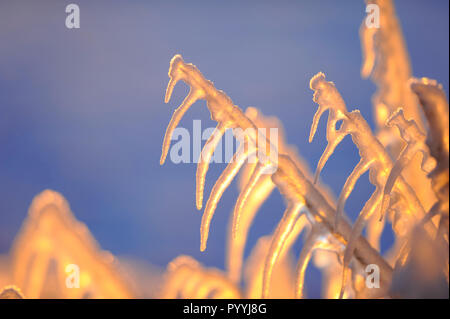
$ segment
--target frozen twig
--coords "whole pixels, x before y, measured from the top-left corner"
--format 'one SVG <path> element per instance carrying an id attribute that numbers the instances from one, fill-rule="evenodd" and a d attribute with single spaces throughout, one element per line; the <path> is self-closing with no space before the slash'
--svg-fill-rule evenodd
<path id="1" fill-rule="evenodd" d="M 310 141 L 314 137 L 317 127 L 317 122 L 325 111 L 329 110 L 327 126 L 327 138 L 328 144 L 319 162 L 316 172 L 316 178 L 330 156 L 338 145 L 346 135 L 350 135 L 359 152 L 361 159 L 348 178 L 340 194 L 337 207 L 335 225 L 337 225 L 345 205 L 346 200 L 354 188 L 356 182 L 362 174 L 369 170 L 369 179 L 376 189 L 364 206 L 355 223 L 344 255 L 344 269 L 342 283 L 346 282 L 347 270 L 355 248 L 355 241 L 361 234 L 367 220 L 373 216 L 381 202 L 382 196 L 382 190 L 386 182 L 388 172 L 393 165 L 390 157 L 383 146 L 373 134 L 369 126 L 358 110 L 348 112 L 344 102 L 333 82 L 326 81 L 324 73 L 318 73 L 310 80 L 310 86 L 314 93 L 314 100 L 319 106 L 313 120 L 310 137 Z M 409 184 L 400 176 L 394 190 L 403 197 L 408 208 L 405 213 L 421 219 L 425 214 L 422 204 Z M 342 122 L 340 127 L 336 128 L 338 121 Z"/>
<path id="2" fill-rule="evenodd" d="M 193 105 L 194 99 L 205 99 L 211 113 L 212 119 L 227 127 L 238 128 L 247 133 L 246 138 L 260 151 L 259 145 L 264 139 L 264 145 L 271 145 L 270 141 L 258 131 L 255 125 L 231 100 L 224 92 L 217 90 L 211 82 L 205 79 L 198 69 L 193 64 L 186 64 L 180 55 L 175 55 L 171 62 L 169 73 L 170 80 L 166 94 L 166 103 L 170 98 L 175 83 L 182 80 L 191 87 L 190 95 L 175 113 L 169 125 L 164 139 L 161 163 L 164 162 L 168 150 L 168 146 L 174 127 L 174 123 L 178 123 L 188 106 Z M 280 155 L 276 152 L 268 154 L 264 148 L 263 157 L 258 159 L 266 166 L 275 166 L 277 169 L 273 177 L 274 184 L 278 187 L 283 183 L 284 193 L 289 193 L 289 198 L 293 199 L 293 205 L 302 204 L 318 222 L 322 223 L 334 237 L 345 244 L 351 239 L 351 227 L 345 220 L 340 219 L 335 229 L 333 225 L 335 218 L 335 209 L 329 204 L 325 198 L 305 176 L 287 155 Z M 364 238 L 358 236 L 355 241 L 355 256 L 363 264 L 375 263 L 380 266 L 381 274 L 381 280 L 388 285 L 392 271 L 392 269 L 376 250 L 372 248 Z M 209 229 L 209 223 L 215 209 L 210 209 L 206 218 L 204 214 L 201 230 L 201 249 L 204 250 Z M 234 168 L 228 176 L 222 176 L 220 180 L 228 182 L 230 177 L 234 176 Z M 214 204 L 217 199 L 213 199 Z"/>
<path id="3" fill-rule="evenodd" d="M 422 113 L 415 97 L 408 83 L 412 73 L 409 56 L 400 23 L 397 17 L 393 0 L 366 0 L 367 5 L 375 5 L 379 10 L 379 23 L 376 27 L 367 21 L 373 13 L 369 11 L 361 24 L 360 33 L 363 55 L 363 63 L 360 74 L 365 78 L 370 77 L 378 88 L 372 99 L 374 117 L 376 126 L 376 133 L 377 137 L 386 149 L 392 158 L 397 158 L 400 152 L 404 147 L 404 142 L 396 129 L 385 125 L 386 121 L 401 106 L 406 118 L 415 122 L 421 132 L 425 132 L 426 127 Z M 405 166 L 402 173 L 404 179 L 415 191 L 426 211 L 434 203 L 435 197 L 431 189 L 431 183 L 426 173 L 420 169 L 420 163 L 418 158 L 413 158 L 409 165 Z"/>

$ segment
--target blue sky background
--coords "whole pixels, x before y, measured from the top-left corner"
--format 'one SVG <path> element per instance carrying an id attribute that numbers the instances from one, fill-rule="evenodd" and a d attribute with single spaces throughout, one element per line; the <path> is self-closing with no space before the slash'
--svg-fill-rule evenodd
<path id="1" fill-rule="evenodd" d="M 187 93 L 187 86 L 180 84 L 176 87 L 172 100 L 167 106 L 163 101 L 170 58 L 180 52 L 186 61 L 196 64 L 206 77 L 223 90 L 241 107 L 256 106 L 265 114 L 278 116 L 284 124 L 289 144 L 296 144 L 311 167 L 315 166 L 325 146 L 325 120 L 321 122 L 313 144 L 306 142 L 315 108 L 308 85 L 310 77 L 323 70 L 329 79 L 335 82 L 350 109 L 358 108 L 372 125 L 371 97 L 375 89 L 371 82 L 360 78 L 361 54 L 358 30 L 365 13 L 363 1 L 185 1 L 75 1 L 81 8 L 81 29 L 71 30 L 65 28 L 65 7 L 70 1 L 0 1 L 0 253 L 7 253 L 34 196 L 48 188 L 59 191 L 67 198 L 77 218 L 85 223 L 102 246 L 115 254 L 136 257 L 163 267 L 179 254 L 188 254 L 209 266 L 224 267 L 226 225 L 237 194 L 236 182 L 227 190 L 213 220 L 207 250 L 201 254 L 199 250 L 199 229 L 201 214 L 194 207 L 195 164 L 159 164 L 162 139 L 171 114 Z M 419 1 L 395 1 L 410 53 L 414 75 L 435 78 L 449 91 L 449 2 L 445 0 Z M 347 137 L 322 172 L 323 179 L 337 194 L 358 160 L 357 151 Z M 258 237 L 271 232 L 283 213 L 284 205 L 280 195 L 275 193 L 261 210 L 250 233 L 249 247 L 253 246 Z M 364 175 L 347 204 L 346 211 L 354 218 L 373 189 Z M 180 124 L 190 130 L 193 119 L 201 119 L 203 127 L 215 126 L 203 102 L 197 102 Z M 308 287 L 311 296 L 319 296 L 319 278 L 315 269 L 309 269 Z M 213 164 L 207 177 L 206 196 L 225 164 Z M 383 250 L 392 243 L 388 232 L 383 238 Z"/>

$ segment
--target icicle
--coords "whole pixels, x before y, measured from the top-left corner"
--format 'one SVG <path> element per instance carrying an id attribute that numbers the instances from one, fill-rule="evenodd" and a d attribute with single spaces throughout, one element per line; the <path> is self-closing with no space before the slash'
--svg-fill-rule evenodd
<path id="1" fill-rule="evenodd" d="M 199 99 L 203 97 L 204 92 L 200 90 L 191 88 L 190 92 L 188 94 L 182 103 L 175 111 L 166 130 L 163 142 L 161 158 L 160 159 L 160 164 L 163 165 L 165 161 L 170 145 L 170 143 L 174 129 L 177 127 L 180 121 L 185 113 L 192 105 L 194 103 Z"/>
<path id="2" fill-rule="evenodd" d="M 336 215 L 335 224 L 334 228 L 337 229 L 338 221 L 344 210 L 346 200 L 347 200 L 351 192 L 352 192 L 357 181 L 370 167 L 374 161 L 366 161 L 362 159 L 360 161 L 349 176 L 346 181 L 342 189 L 339 197 L 336 211 Z"/>
<path id="3" fill-rule="evenodd" d="M 166 89 L 165 99 L 165 103 L 169 103 L 174 88 L 177 83 L 181 78 L 180 66 L 183 62 L 181 55 L 175 55 L 171 60 L 168 74 L 170 79 L 168 85 Z"/>
<path id="4" fill-rule="evenodd" d="M 267 298 L 268 294 L 269 294 L 270 284 L 273 268 L 276 263 L 280 253 L 287 239 L 294 228 L 295 224 L 300 216 L 301 208 L 305 205 L 302 203 L 289 203 L 287 208 L 284 214 L 282 219 L 278 225 L 275 231 L 268 254 L 266 258 L 266 261 L 264 269 L 263 279 L 262 298 Z"/>
<path id="5" fill-rule="evenodd" d="M 219 178 L 214 186 L 212 190 L 209 198 L 206 205 L 204 213 L 202 217 L 200 232 L 201 234 L 201 239 L 200 250 L 203 251 L 206 249 L 206 245 L 208 237 L 209 229 L 211 220 L 215 211 L 217 205 L 223 193 L 230 184 L 247 158 L 253 153 L 255 152 L 255 149 L 248 149 L 244 143 L 234 155 L 232 161 L 228 165 Z"/>
<path id="6" fill-rule="evenodd" d="M 323 113 L 329 109 L 329 112 L 326 131 L 328 144 L 320 159 L 315 172 L 314 183 L 317 183 L 320 173 L 337 146 L 349 132 L 345 129 L 346 123 L 346 109 L 345 104 L 342 98 L 332 82 L 326 82 L 324 73 L 320 72 L 310 80 L 310 88 L 315 91 L 313 101 L 320 105 L 313 118 L 313 122 L 310 133 L 309 142 L 311 143 L 316 132 L 318 123 Z M 336 129 L 336 126 L 339 121 L 343 122 L 340 129 Z"/>
<path id="7" fill-rule="evenodd" d="M 367 221 L 366 232 L 366 237 L 368 241 L 372 246 L 372 247 L 378 251 L 380 251 L 380 240 L 386 223 L 386 219 L 382 219 L 381 222 L 379 217 L 375 215 L 374 215 Z"/>
<path id="8" fill-rule="evenodd" d="M 397 179 L 410 162 L 416 153 L 421 152 L 423 156 L 421 168 L 427 173 L 431 172 L 435 165 L 435 161 L 429 155 L 429 150 L 425 143 L 426 136 L 421 131 L 413 120 L 406 120 L 403 113 L 403 111 L 400 107 L 388 120 L 386 125 L 391 126 L 396 125 L 400 132 L 401 137 L 407 144 L 402 151 L 393 166 L 390 172 L 384 187 L 380 218 L 382 219 L 389 205 L 389 195 L 391 192 Z"/>
<path id="9" fill-rule="evenodd" d="M 312 142 L 321 116 L 325 111 L 330 110 L 328 125 L 332 136 L 336 132 L 335 125 L 339 120 L 343 120 L 345 118 L 346 110 L 345 104 L 342 98 L 332 82 L 326 82 L 324 73 L 320 72 L 311 78 L 310 83 L 310 89 L 315 91 L 313 101 L 320 105 L 313 118 L 313 122 L 310 133 L 309 141 Z"/>
<path id="10" fill-rule="evenodd" d="M 217 146 L 228 127 L 225 123 L 219 123 L 212 134 L 208 139 L 201 153 L 199 161 L 197 166 L 196 179 L 196 206 L 199 211 L 202 207 L 203 203 L 203 197 L 205 181 L 206 174 L 208 170 L 211 158 Z"/>
<path id="11" fill-rule="evenodd" d="M 348 133 L 344 132 L 340 133 L 335 135 L 337 136 L 333 139 L 329 139 L 328 137 L 328 143 L 317 165 L 314 177 L 314 184 L 317 184 L 318 181 L 322 170 L 330 157 L 334 152 L 334 151 L 337 146 L 343 139 Z"/>
<path id="12" fill-rule="evenodd" d="M 233 236 L 233 223 L 234 215 L 231 215 L 229 223 L 227 253 L 227 267 L 230 279 L 236 283 L 240 281 L 241 277 L 241 270 L 243 262 L 243 255 L 249 229 L 260 207 L 270 195 L 275 187 L 271 179 L 271 175 L 262 175 L 261 177 L 253 188 L 246 201 L 246 203 L 241 212 L 240 216 L 239 227 L 236 236 Z M 247 183 L 246 182 L 241 188 L 241 192 Z"/>
<path id="13" fill-rule="evenodd" d="M 240 216 L 243 209 L 249 196 L 257 184 L 261 176 L 263 175 L 266 168 L 262 163 L 258 163 L 245 187 L 242 190 L 239 196 L 235 206 L 233 214 L 232 231 L 232 235 L 235 240 L 238 230 L 240 220 Z"/>
<path id="14" fill-rule="evenodd" d="M 341 299 L 343 296 L 348 276 L 349 269 L 349 265 L 354 253 L 357 238 L 360 236 L 364 228 L 366 222 L 374 213 L 378 207 L 381 200 L 380 191 L 376 190 L 369 199 L 364 206 L 357 219 L 354 225 L 344 253 L 342 281 L 341 290 L 339 298 Z"/>

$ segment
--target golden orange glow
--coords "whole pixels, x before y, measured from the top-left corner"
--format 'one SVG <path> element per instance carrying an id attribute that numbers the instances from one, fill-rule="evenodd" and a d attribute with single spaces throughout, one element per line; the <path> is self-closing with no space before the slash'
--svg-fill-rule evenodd
<path id="1" fill-rule="evenodd" d="M 326 271 L 328 286 L 323 290 L 330 296 L 348 297 L 382 297 L 389 294 L 387 288 L 392 280 L 394 261 L 398 259 L 408 260 L 410 236 L 417 227 L 424 227 L 427 236 L 448 239 L 448 170 L 442 171 L 430 157 L 432 145 L 425 137 L 424 122 L 414 93 L 418 94 L 423 108 L 428 108 L 419 94 L 410 84 L 411 70 L 401 31 L 391 1 L 367 1 L 380 7 L 383 28 L 372 30 L 363 25 L 360 32 L 365 56 L 361 74 L 366 78 L 371 75 L 379 89 L 373 100 L 379 135 L 373 134 L 369 125 L 358 110 L 349 112 L 344 101 L 333 82 L 327 81 L 321 71 L 310 80 L 310 87 L 314 92 L 313 100 L 319 105 L 313 120 L 309 140 L 313 139 L 321 116 L 328 110 L 327 135 L 328 144 L 319 161 L 313 181 L 308 178 L 308 170 L 299 163 L 295 155 L 288 152 L 282 138 L 278 145 L 278 159 L 267 152 L 268 138 L 261 145 L 261 138 L 250 131 L 243 137 L 249 151 L 238 153 L 219 178 L 213 188 L 202 217 L 200 250 L 205 251 L 211 221 L 222 194 L 242 167 L 241 191 L 233 212 L 229 237 L 227 262 L 231 281 L 239 284 L 242 253 L 249 227 L 258 209 L 275 186 L 286 200 L 286 211 L 271 237 L 264 260 L 261 286 L 257 286 L 263 298 L 270 297 L 272 278 L 277 264 L 283 260 L 284 250 L 290 248 L 291 236 L 297 237 L 298 224 L 306 216 L 311 230 L 300 255 L 294 296 L 302 297 L 305 270 L 314 249 L 328 250 L 342 261 L 342 271 Z M 207 81 L 195 65 L 185 63 L 180 54 L 171 59 L 165 102 L 169 102 L 176 83 L 181 80 L 190 87 L 190 92 L 171 119 L 164 138 L 160 164 L 164 163 L 168 151 L 172 133 L 187 110 L 198 100 L 205 99 L 212 118 L 218 122 L 217 135 L 207 142 L 204 152 L 208 160 L 225 130 L 229 128 L 252 129 L 271 126 L 254 107 L 242 112 L 223 91 L 217 90 L 211 81 Z M 317 185 L 322 168 L 347 134 L 351 136 L 361 158 L 342 188 L 337 204 Z M 344 214 L 345 202 L 354 189 L 356 182 L 365 172 L 369 172 L 369 179 L 376 189 L 364 206 L 353 226 L 349 225 Z M 362 276 L 366 265 L 377 264 L 385 288 L 374 294 L 364 287 Z M 385 259 L 378 253 L 380 237 L 383 231 L 386 212 L 396 236 L 396 243 Z M 202 209 L 203 187 L 207 165 L 200 162 L 197 177 L 197 208 Z M 262 151 L 265 157 L 254 165 L 244 164 L 254 150 Z M 448 145 L 448 131 L 440 125 L 436 137 Z M 270 167 L 277 167 L 269 182 L 263 171 Z M 439 228 L 430 220 L 435 214 L 440 214 Z M 448 104 L 441 98 L 439 104 L 445 104 L 442 114 L 448 113 Z M 368 242 L 360 236 L 367 226 Z M 321 261 L 321 265 L 333 264 L 334 269 L 341 268 L 335 263 Z M 422 163 L 413 155 L 422 152 Z M 444 188 L 447 193 L 434 204 Z M 445 178 L 435 176 L 438 169 Z M 341 276 L 340 284 L 335 276 Z M 423 80 L 425 86 L 431 81 Z M 259 199 L 252 201 L 253 195 Z M 252 290 L 251 296 L 258 294 Z M 448 275 L 448 268 L 443 270 Z"/>
<path id="2" fill-rule="evenodd" d="M 14 243 L 11 253 L 12 267 L 12 275 L 9 280 L 22 290 L 23 295 L 27 298 L 51 297 L 74 298 L 88 297 L 93 298 L 133 298 L 133 294 L 116 269 L 114 257 L 110 254 L 101 250 L 95 240 L 90 234 L 85 225 L 75 220 L 65 199 L 58 193 L 48 190 L 40 194 L 34 199 L 29 211 L 29 215 Z M 67 265 L 77 265 L 80 274 L 73 273 L 74 277 L 79 275 L 79 289 L 69 289 L 66 283 L 68 275 L 67 270 Z M 54 267 L 55 271 L 50 272 L 50 267 Z M 48 282 L 53 284 L 49 287 Z"/>
<path id="3" fill-rule="evenodd" d="M 371 100 L 376 123 L 373 130 L 359 110 L 348 107 L 336 84 L 320 71 L 310 79 L 311 108 L 316 109 L 308 136 L 301 137 L 312 143 L 317 132 L 321 130 L 320 119 L 326 117 L 326 145 L 313 173 L 296 147 L 289 144 L 281 122 L 277 117 L 264 115 L 257 107 L 239 108 L 228 95 L 203 75 L 197 66 L 186 62 L 179 53 L 171 58 L 168 73 L 169 79 L 164 100 L 169 103 L 178 81 L 184 82 L 189 88 L 187 95 L 171 116 L 162 142 L 160 165 L 165 163 L 174 131 L 190 107 L 199 100 L 204 100 L 216 128 L 204 145 L 192 182 L 195 186 L 195 207 L 203 212 L 201 219 L 199 251 L 207 250 L 208 238 L 218 235 L 210 230 L 217 207 L 229 204 L 220 200 L 237 176 L 239 194 L 228 208 L 230 212 L 226 241 L 224 270 L 208 266 L 203 260 L 184 255 L 169 257 L 170 262 L 161 273 L 142 268 L 125 267 L 119 255 L 102 250 L 87 226 L 76 219 L 64 197 L 58 192 L 46 190 L 35 197 L 8 255 L 0 256 L 0 298 L 140 298 L 145 284 L 137 281 L 146 276 L 154 284 L 152 297 L 197 299 L 210 298 L 308 298 L 308 269 L 312 264 L 321 272 L 322 298 L 416 298 L 448 296 L 449 274 L 449 103 L 442 87 L 437 81 L 426 78 L 413 78 L 405 41 L 391 0 L 367 0 L 367 4 L 377 4 L 380 9 L 380 28 L 370 28 L 364 23 L 359 27 L 363 54 L 362 77 L 371 79 L 378 89 Z M 337 197 L 321 179 L 321 174 L 326 164 L 337 154 L 336 149 L 348 135 L 359 155 L 358 162 L 339 189 Z M 204 205 L 205 182 L 211 159 L 226 131 L 233 130 L 234 137 L 242 143 L 215 183 Z M 281 217 L 266 234 L 261 234 L 245 259 L 250 231 L 258 213 L 275 189 L 285 202 L 274 214 Z M 374 189 L 352 223 L 345 210 L 347 202 L 361 177 L 366 173 Z M 380 250 L 380 240 L 385 230 L 392 231 L 394 241 L 386 252 Z M 379 279 L 379 289 L 370 289 L 369 278 Z M 270 132 L 273 127 L 278 136 L 275 144 Z M 297 254 L 295 246 L 301 237 L 303 243 Z M 374 265 L 373 278 L 367 275 Z M 248 160 L 258 153 L 256 160 Z"/>

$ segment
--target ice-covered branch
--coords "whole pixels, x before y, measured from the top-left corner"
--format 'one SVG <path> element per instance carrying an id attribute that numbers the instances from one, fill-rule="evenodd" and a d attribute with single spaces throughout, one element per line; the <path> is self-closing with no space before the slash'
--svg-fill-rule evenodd
<path id="1" fill-rule="evenodd" d="M 344 102 L 333 82 L 326 81 L 324 73 L 319 73 L 310 80 L 310 86 L 314 93 L 313 99 L 319 106 L 314 118 L 310 136 L 313 137 L 317 126 L 317 122 L 324 111 L 329 110 L 327 126 L 327 138 L 328 144 L 319 162 L 316 172 L 320 172 L 335 148 L 346 135 L 350 135 L 359 152 L 361 159 L 358 164 L 348 178 L 341 192 L 338 202 L 336 214 L 336 220 L 341 215 L 345 205 L 345 201 L 352 191 L 358 178 L 365 172 L 369 170 L 369 179 L 376 189 L 364 206 L 356 221 L 344 255 L 344 266 L 343 283 L 345 282 L 348 266 L 352 257 L 356 239 L 360 236 L 366 222 L 377 210 L 381 202 L 383 189 L 387 179 L 387 174 L 391 169 L 393 164 L 389 155 L 383 146 L 373 134 L 368 124 L 358 110 L 348 112 Z M 394 192 L 399 193 L 404 200 L 408 209 L 404 213 L 420 219 L 426 214 L 423 207 L 410 185 L 400 176 L 394 188 Z M 340 120 L 342 123 L 339 129 L 335 126 Z M 411 225 L 404 225 L 411 228 Z"/>
<path id="2" fill-rule="evenodd" d="M 370 77 L 377 86 L 377 90 L 372 99 L 373 111 L 375 120 L 377 137 L 392 157 L 397 158 L 400 152 L 404 147 L 404 142 L 396 129 L 385 125 L 386 121 L 399 107 L 403 108 L 405 116 L 408 120 L 414 120 L 420 130 L 425 133 L 426 127 L 421 110 L 413 93 L 408 85 L 408 81 L 412 75 L 409 56 L 400 23 L 397 17 L 393 0 L 366 0 L 367 6 L 374 5 L 379 9 L 379 23 L 375 26 L 370 20 L 374 13 L 369 10 L 360 27 L 360 35 L 363 54 L 363 64 L 360 72 L 364 78 Z M 414 190 L 426 210 L 434 203 L 435 197 L 431 189 L 431 183 L 425 172 L 420 169 L 420 159 L 415 158 L 403 170 L 402 176 Z"/>
<path id="3" fill-rule="evenodd" d="M 234 128 L 240 128 L 243 132 L 247 132 L 246 139 L 259 150 L 263 149 L 262 158 L 258 158 L 264 166 L 274 166 L 278 168 L 272 178 L 275 185 L 280 188 L 283 183 L 283 193 L 291 199 L 293 205 L 304 205 L 317 222 L 322 223 L 334 237 L 345 244 L 351 239 L 351 226 L 343 219 L 339 220 L 336 228 L 332 227 L 335 220 L 335 210 L 328 202 L 322 193 L 303 174 L 289 156 L 275 152 L 268 153 L 266 147 L 260 148 L 260 144 L 263 140 L 265 146 L 272 144 L 257 128 L 255 124 L 239 109 L 223 91 L 217 90 L 211 82 L 205 79 L 198 69 L 193 64 L 186 64 L 180 55 L 176 55 L 171 61 L 169 73 L 170 80 L 166 94 L 166 102 L 169 101 L 174 85 L 181 79 L 191 87 L 191 92 L 180 107 L 175 113 L 167 129 L 163 145 L 163 150 L 160 163 L 164 162 L 168 150 L 168 146 L 174 127 L 174 123 L 178 123 L 187 108 L 197 99 L 206 99 L 207 106 L 211 113 L 212 119 L 227 127 Z M 380 266 L 382 281 L 388 285 L 392 273 L 392 269 L 379 254 L 376 250 L 372 248 L 364 238 L 359 236 L 354 240 L 355 244 L 355 257 L 363 264 L 375 263 Z M 201 238 L 201 245 L 202 251 L 206 246 L 206 241 L 209 230 L 209 224 L 214 212 L 214 206 L 202 217 Z M 213 194 L 221 194 L 235 174 L 236 170 L 234 168 L 227 171 L 226 175 L 220 178 L 220 185 L 215 184 L 221 191 L 213 191 Z M 217 203 L 216 195 L 213 196 L 212 203 Z M 277 243 L 272 243 L 276 247 Z"/>

